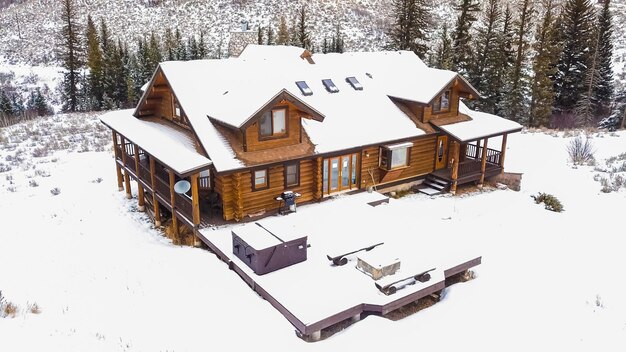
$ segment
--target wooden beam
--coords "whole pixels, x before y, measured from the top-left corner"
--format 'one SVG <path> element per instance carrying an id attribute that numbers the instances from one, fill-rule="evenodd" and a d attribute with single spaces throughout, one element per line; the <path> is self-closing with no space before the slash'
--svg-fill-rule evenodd
<path id="1" fill-rule="evenodd" d="M 121 168 L 117 161 L 120 157 L 118 150 L 117 135 L 116 131 L 112 131 L 113 141 L 114 152 L 115 158 L 116 173 L 119 191 L 123 191 L 124 190 L 123 181 L 123 176 L 121 170 Z"/>
<path id="2" fill-rule="evenodd" d="M 479 140 L 476 141 L 476 146 L 475 159 L 478 159 L 480 155 L 481 141 Z"/>
<path id="3" fill-rule="evenodd" d="M 124 173 L 125 186 L 126 190 L 126 195 L 127 199 L 131 199 L 132 197 L 130 182 L 130 176 L 128 173 L 128 171 L 125 166 Z M 121 148 L 122 160 L 123 164 L 126 165 L 126 161 L 125 142 L 125 138 L 121 136 Z"/>
<path id="4" fill-rule="evenodd" d="M 234 217 L 236 221 L 241 221 L 243 218 L 243 194 L 241 178 L 241 174 L 236 172 L 233 176 L 233 186 L 234 208 Z"/>
<path id="5" fill-rule="evenodd" d="M 198 238 L 195 234 L 195 231 L 199 228 L 200 222 L 199 193 L 199 173 L 191 174 L 192 205 L 193 221 L 194 227 L 193 244 L 195 248 L 201 245 L 201 243 Z"/>
<path id="6" fill-rule="evenodd" d="M 459 156 L 460 148 L 460 144 L 456 141 L 452 141 L 452 174 L 451 172 L 452 184 L 450 190 L 451 194 L 456 194 L 458 183 Z"/>
<path id="7" fill-rule="evenodd" d="M 173 170 L 168 170 L 169 174 L 170 197 L 172 213 L 172 226 L 173 234 L 175 238 L 178 238 L 179 234 L 176 214 L 175 205 L 175 196 L 176 194 L 174 188 L 175 180 L 175 176 Z"/>
<path id="8" fill-rule="evenodd" d="M 170 91 L 169 87 L 166 85 L 154 85 L 152 88 L 152 92 L 157 93 L 166 93 Z"/>
<path id="9" fill-rule="evenodd" d="M 487 153 L 488 143 L 488 138 L 485 138 L 484 141 L 483 151 L 482 155 L 481 164 L 481 175 L 479 183 L 479 187 L 483 187 L 482 186 L 484 182 L 486 166 Z"/>
<path id="10" fill-rule="evenodd" d="M 321 201 L 323 197 L 323 158 L 321 157 L 317 157 L 319 158 L 316 158 L 315 176 L 314 191 L 314 197 L 317 201 Z"/>
<path id="11" fill-rule="evenodd" d="M 506 152 L 507 140 L 508 134 L 504 134 L 502 137 L 501 153 L 500 156 L 499 165 L 502 169 L 501 171 L 503 174 L 504 170 L 504 164 Z"/>
<path id="12" fill-rule="evenodd" d="M 155 161 L 153 157 L 149 154 L 150 172 L 150 176 L 152 188 L 153 192 L 152 192 L 154 212 L 155 222 L 155 227 L 161 227 L 161 220 L 160 213 L 159 204 L 157 196 L 156 179 L 155 174 Z"/>
<path id="13" fill-rule="evenodd" d="M 134 144 L 135 170 L 136 175 L 137 175 L 138 197 L 138 211 L 142 212 L 145 211 L 145 207 L 144 190 L 142 185 L 140 181 L 141 176 L 140 167 L 139 152 L 139 148 L 137 144 Z"/>

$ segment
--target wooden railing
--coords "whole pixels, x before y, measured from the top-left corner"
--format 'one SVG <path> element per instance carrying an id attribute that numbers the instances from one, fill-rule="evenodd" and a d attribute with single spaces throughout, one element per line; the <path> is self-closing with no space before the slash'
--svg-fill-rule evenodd
<path id="1" fill-rule="evenodd" d="M 199 177 L 199 188 L 204 189 L 210 189 L 210 177 L 208 176 L 204 177 Z"/>
<path id="2" fill-rule="evenodd" d="M 167 200 L 170 198 L 170 189 L 169 184 L 157 176 L 155 176 L 156 186 L 156 192 L 161 195 L 161 196 Z"/>
<path id="3" fill-rule="evenodd" d="M 140 166 L 138 172 L 137 170 L 138 176 L 139 178 L 149 185 L 151 184 L 150 171 L 149 166 L 144 163 L 145 162 L 140 162 L 139 165 Z"/>
<path id="4" fill-rule="evenodd" d="M 482 158 L 483 152 L 485 148 L 481 146 L 479 146 L 472 144 L 467 144 L 466 153 L 466 157 L 472 159 L 481 160 Z M 487 148 L 487 153 L 486 158 L 488 163 L 499 165 L 500 163 L 500 158 L 501 152 L 493 149 Z"/>
<path id="5" fill-rule="evenodd" d="M 193 208 L 191 199 L 185 195 L 177 194 L 175 196 L 175 204 L 178 210 L 190 220 L 193 218 Z"/>

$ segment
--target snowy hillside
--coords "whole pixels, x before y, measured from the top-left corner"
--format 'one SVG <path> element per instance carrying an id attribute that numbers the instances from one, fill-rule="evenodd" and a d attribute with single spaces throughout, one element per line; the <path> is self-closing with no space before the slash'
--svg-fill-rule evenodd
<path id="1" fill-rule="evenodd" d="M 154 229 L 144 214 L 136 212 L 136 199 L 126 200 L 123 192 L 118 192 L 108 134 L 93 115 L 65 115 L 0 129 L 0 209 L 4 222 L 0 237 L 0 289 L 5 300 L 17 307 L 13 314 L 0 318 L 1 346 L 6 351 L 196 351 L 237 349 L 244 350 L 260 346 L 289 351 L 415 350 L 441 349 L 450 350 L 491 351 L 560 350 L 572 351 L 623 350 L 626 346 L 626 287 L 620 278 L 626 265 L 621 221 L 626 200 L 626 189 L 623 185 L 611 193 L 602 193 L 601 176 L 626 171 L 626 132 L 592 134 L 598 166 L 573 166 L 567 162 L 566 147 L 573 136 L 527 133 L 510 135 L 507 154 L 507 169 L 524 173 L 521 192 L 491 189 L 459 197 L 411 195 L 375 208 L 383 217 L 405 220 L 389 222 L 389 231 L 405 231 L 419 221 L 421 229 L 441 228 L 463 236 L 482 252 L 484 263 L 475 269 L 476 279 L 447 288 L 442 302 L 398 321 L 371 316 L 326 340 L 310 345 L 295 337 L 293 326 L 212 254 L 202 249 L 175 246 Z M 563 213 L 549 212 L 533 202 L 530 195 L 545 191 L 558 197 L 566 207 Z M 339 200 L 299 207 L 297 215 L 304 219 L 314 216 L 320 208 L 332 207 Z M 407 238 L 407 244 L 419 249 L 420 239 L 431 230 Z M 343 210 L 327 221 L 345 221 Z"/>

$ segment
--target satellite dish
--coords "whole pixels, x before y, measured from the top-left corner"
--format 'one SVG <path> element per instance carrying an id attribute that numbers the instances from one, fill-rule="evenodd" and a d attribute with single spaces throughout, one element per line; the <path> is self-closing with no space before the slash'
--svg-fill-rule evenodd
<path id="1" fill-rule="evenodd" d="M 185 180 L 181 180 L 177 182 L 176 182 L 174 186 L 174 191 L 179 194 L 181 194 L 181 195 L 186 193 L 190 190 L 191 186 L 190 182 L 189 182 Z"/>

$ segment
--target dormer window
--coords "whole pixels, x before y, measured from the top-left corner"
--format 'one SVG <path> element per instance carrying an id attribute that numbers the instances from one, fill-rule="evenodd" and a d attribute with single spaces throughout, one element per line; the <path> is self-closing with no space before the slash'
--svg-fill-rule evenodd
<path id="1" fill-rule="evenodd" d="M 287 108 L 277 108 L 266 112 L 261 118 L 259 122 L 259 133 L 260 137 L 264 138 L 281 137 L 286 135 L 286 126 Z"/>
<path id="2" fill-rule="evenodd" d="M 340 91 L 339 90 L 331 79 L 323 79 L 322 82 L 328 92 L 332 93 L 336 93 Z"/>
<path id="3" fill-rule="evenodd" d="M 313 92 L 305 81 L 297 81 L 296 84 L 304 96 L 309 96 L 313 94 Z"/>
<path id="4" fill-rule="evenodd" d="M 451 91 L 447 90 L 441 94 L 435 101 L 432 108 L 433 113 L 448 112 L 450 109 L 450 101 Z"/>

